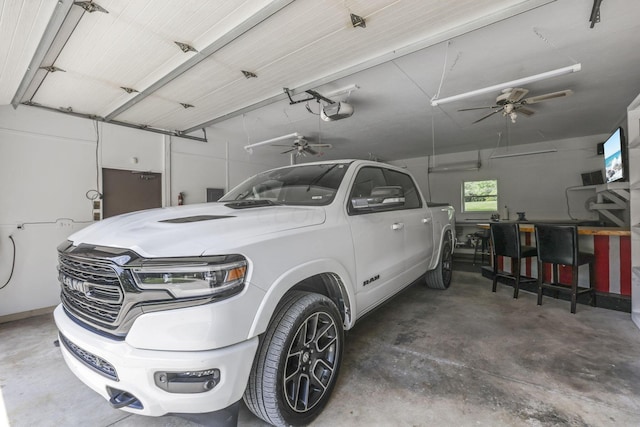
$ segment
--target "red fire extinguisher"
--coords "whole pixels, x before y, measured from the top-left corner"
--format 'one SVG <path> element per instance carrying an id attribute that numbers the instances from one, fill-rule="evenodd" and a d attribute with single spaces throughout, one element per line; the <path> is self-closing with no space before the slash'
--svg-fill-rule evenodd
<path id="1" fill-rule="evenodd" d="M 178 195 L 178 204 L 179 206 L 184 204 L 184 193 L 182 192 L 181 191 Z"/>

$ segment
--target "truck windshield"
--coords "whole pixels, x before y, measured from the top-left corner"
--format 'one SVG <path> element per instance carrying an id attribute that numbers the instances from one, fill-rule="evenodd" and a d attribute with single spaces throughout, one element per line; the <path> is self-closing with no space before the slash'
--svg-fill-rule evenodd
<path id="1" fill-rule="evenodd" d="M 267 200 L 275 204 L 296 205 L 326 205 L 332 202 L 348 167 L 349 163 L 301 165 L 268 171 L 257 175 L 251 178 L 233 189 L 218 201 L 227 202 L 246 200 Z"/>

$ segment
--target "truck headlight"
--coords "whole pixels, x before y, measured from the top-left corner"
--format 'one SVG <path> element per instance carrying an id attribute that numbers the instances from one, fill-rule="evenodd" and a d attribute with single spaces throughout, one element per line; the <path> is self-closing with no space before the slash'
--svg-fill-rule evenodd
<path id="1" fill-rule="evenodd" d="M 191 260 L 182 262 L 173 259 L 169 264 L 160 262 L 156 265 L 148 265 L 133 268 L 132 272 L 137 284 L 141 289 L 166 290 L 176 298 L 186 298 L 212 296 L 222 294 L 226 296 L 240 292 L 244 286 L 247 269 L 247 263 L 243 260 L 222 263 L 218 262 L 195 262 Z"/>

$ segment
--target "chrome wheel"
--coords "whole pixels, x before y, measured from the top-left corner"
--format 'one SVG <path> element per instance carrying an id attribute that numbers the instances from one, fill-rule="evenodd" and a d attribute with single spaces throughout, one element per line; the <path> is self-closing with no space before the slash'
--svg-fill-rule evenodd
<path id="1" fill-rule="evenodd" d="M 338 328 L 330 315 L 324 312 L 317 312 L 308 317 L 297 330 L 287 355 L 283 379 L 284 394 L 290 408 L 297 412 L 305 412 L 312 408 L 321 401 L 335 373 L 336 358 L 339 351 Z"/>
<path id="2" fill-rule="evenodd" d="M 452 242 L 451 233 L 447 231 L 443 239 L 440 257 L 436 268 L 427 272 L 426 277 L 426 282 L 429 288 L 445 290 L 450 287 L 452 276 Z"/>
<path id="3" fill-rule="evenodd" d="M 344 340 L 342 317 L 334 302 L 324 295 L 300 291 L 292 291 L 283 298 L 259 344 L 243 400 L 254 414 L 270 424 L 291 426 L 308 425 L 326 406 L 336 382 L 339 372 Z"/>
<path id="4" fill-rule="evenodd" d="M 452 275 L 452 255 L 450 247 L 450 243 L 446 243 L 443 250 L 442 261 L 442 279 L 444 284 L 448 287 L 451 281 Z"/>

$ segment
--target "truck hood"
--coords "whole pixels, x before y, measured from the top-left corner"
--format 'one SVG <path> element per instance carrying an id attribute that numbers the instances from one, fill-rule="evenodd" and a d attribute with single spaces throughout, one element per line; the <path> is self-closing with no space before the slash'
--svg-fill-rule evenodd
<path id="1" fill-rule="evenodd" d="M 312 226 L 324 223 L 326 215 L 323 207 L 275 206 L 267 206 L 238 209 L 229 208 L 222 203 L 207 203 L 203 204 L 154 209 L 125 214 L 100 221 L 71 235 L 68 239 L 75 245 L 85 244 L 130 249 L 144 257 L 169 257 L 225 254 L 265 235 Z"/>

